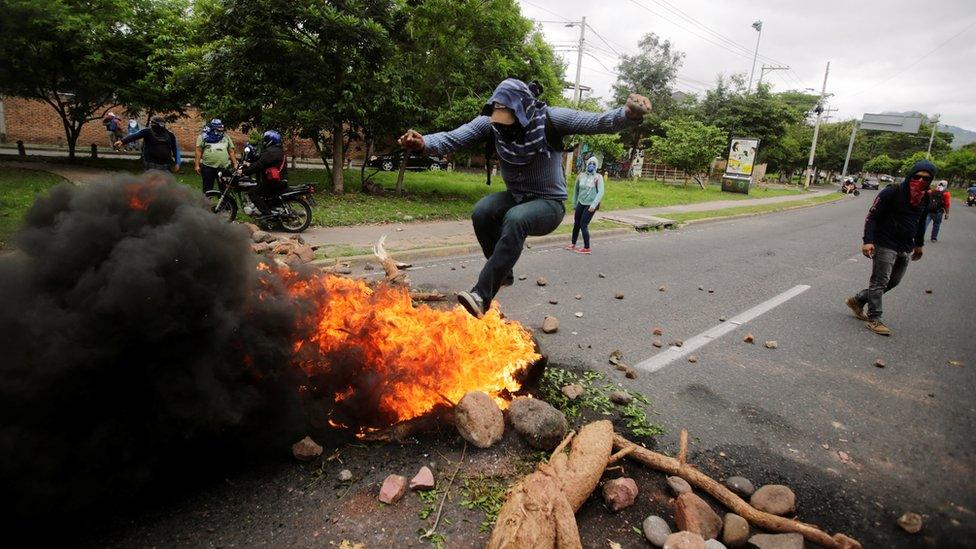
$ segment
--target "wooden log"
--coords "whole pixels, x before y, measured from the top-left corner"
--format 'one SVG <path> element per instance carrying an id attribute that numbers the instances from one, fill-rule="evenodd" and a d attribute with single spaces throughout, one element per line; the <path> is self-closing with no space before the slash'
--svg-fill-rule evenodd
<path id="1" fill-rule="evenodd" d="M 612 442 L 616 450 L 633 449 L 627 457 L 644 465 L 672 476 L 678 476 L 706 492 L 733 512 L 741 516 L 755 526 L 768 531 L 784 533 L 799 533 L 807 540 L 829 549 L 861 549 L 861 543 L 841 533 L 830 535 L 813 525 L 763 512 L 758 510 L 724 486 L 687 463 L 683 463 L 677 459 L 649 450 L 630 441 L 616 433 Z M 684 431 L 683 438 L 686 445 L 687 435 Z"/>
<path id="2" fill-rule="evenodd" d="M 415 301 L 442 301 L 447 300 L 448 296 L 437 291 L 430 292 L 412 291 L 411 290 L 410 295 L 411 299 Z"/>

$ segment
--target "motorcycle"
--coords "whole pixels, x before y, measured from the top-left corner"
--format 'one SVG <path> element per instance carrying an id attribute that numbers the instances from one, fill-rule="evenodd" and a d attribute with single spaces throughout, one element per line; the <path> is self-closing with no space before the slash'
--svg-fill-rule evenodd
<path id="1" fill-rule="evenodd" d="M 312 220 L 311 206 L 315 206 L 314 186 L 310 184 L 295 186 L 288 186 L 274 197 L 265 197 L 265 201 L 271 211 L 269 216 L 262 216 L 260 223 L 275 228 L 279 226 L 284 232 L 299 233 L 308 228 Z M 249 194 L 257 188 L 258 183 L 253 177 L 244 175 L 237 172 L 220 171 L 217 176 L 222 190 L 210 190 L 204 194 L 210 203 L 212 211 L 229 222 L 235 220 L 240 208 L 247 216 L 258 216 L 261 212 L 251 199 Z M 257 157 L 257 150 L 250 145 L 244 147 L 243 162 L 253 162 Z"/>
<path id="2" fill-rule="evenodd" d="M 846 179 L 842 185 L 840 191 L 845 194 L 852 194 L 855 196 L 859 196 L 860 192 L 856 187 L 856 185 L 852 179 Z"/>

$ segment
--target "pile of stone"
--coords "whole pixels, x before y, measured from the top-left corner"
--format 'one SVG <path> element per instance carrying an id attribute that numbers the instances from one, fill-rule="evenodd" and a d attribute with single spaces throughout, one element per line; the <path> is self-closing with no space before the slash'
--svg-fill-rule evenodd
<path id="1" fill-rule="evenodd" d="M 436 482 L 434 478 L 433 473 L 429 467 L 423 466 L 413 478 L 408 482 L 404 476 L 393 474 L 388 475 L 382 485 L 378 497 L 380 502 L 390 505 L 396 504 L 405 494 L 409 486 L 411 490 L 418 491 L 431 490 L 435 488 Z"/>
<path id="2" fill-rule="evenodd" d="M 568 421 L 563 413 L 544 401 L 529 397 L 520 397 L 512 400 L 508 410 L 508 421 L 530 446 L 542 450 L 553 450 L 563 439 L 569 430 Z M 478 391 L 470 391 L 462 398 L 455 408 L 455 421 L 458 432 L 467 441 L 479 448 L 488 448 L 503 438 L 506 423 L 505 416 L 494 399 L 484 392 Z"/>
<path id="3" fill-rule="evenodd" d="M 286 237 L 278 237 L 250 223 L 244 223 L 250 233 L 252 243 L 251 248 L 254 253 L 264 256 L 274 261 L 282 267 L 295 267 L 302 264 L 310 263 L 316 259 L 314 247 L 307 244 L 300 235 L 290 235 Z"/>

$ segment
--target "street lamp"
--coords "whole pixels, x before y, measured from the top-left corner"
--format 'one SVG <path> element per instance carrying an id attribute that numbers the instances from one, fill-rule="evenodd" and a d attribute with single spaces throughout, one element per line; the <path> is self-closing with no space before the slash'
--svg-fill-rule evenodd
<path id="1" fill-rule="evenodd" d="M 752 70 L 750 74 L 749 87 L 748 89 L 751 93 L 751 90 L 758 53 L 762 30 L 763 22 L 760 20 L 755 22 L 750 26 L 758 32 L 757 42 L 752 66 Z"/>

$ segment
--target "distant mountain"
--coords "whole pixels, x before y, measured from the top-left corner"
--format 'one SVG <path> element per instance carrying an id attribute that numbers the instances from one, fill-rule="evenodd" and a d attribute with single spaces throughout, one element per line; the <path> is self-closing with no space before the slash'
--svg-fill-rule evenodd
<path id="1" fill-rule="evenodd" d="M 953 139 L 951 145 L 953 149 L 958 149 L 970 143 L 976 142 L 976 131 L 965 129 L 957 126 L 942 124 L 938 124 L 938 131 L 948 132 L 953 135 Z M 926 118 L 925 114 L 916 111 L 898 112 L 893 112 L 887 111 L 882 114 L 891 114 L 907 116 L 920 116 Z"/>

